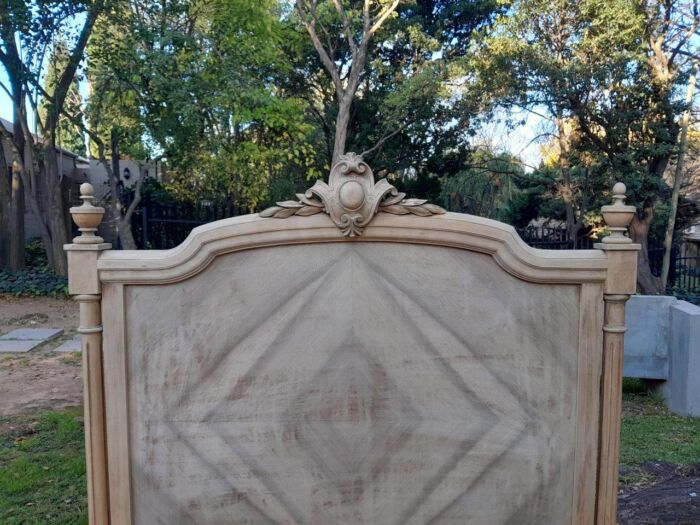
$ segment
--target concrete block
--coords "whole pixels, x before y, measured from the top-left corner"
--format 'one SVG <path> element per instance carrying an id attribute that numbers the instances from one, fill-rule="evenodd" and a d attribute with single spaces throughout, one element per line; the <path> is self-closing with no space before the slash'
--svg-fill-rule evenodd
<path id="1" fill-rule="evenodd" d="M 59 352 L 81 352 L 81 339 L 79 335 L 77 335 L 72 339 L 66 341 L 53 350 Z"/>
<path id="2" fill-rule="evenodd" d="M 63 333 L 63 329 L 55 328 L 26 328 L 22 329 L 16 329 L 0 337 L 0 340 L 31 341 L 39 341 L 43 342 L 51 340 L 62 335 Z"/>
<path id="3" fill-rule="evenodd" d="M 20 340 L 0 340 L 0 353 L 22 353 L 27 352 L 38 346 L 42 344 L 42 341 Z"/>
<path id="4" fill-rule="evenodd" d="M 669 374 L 668 381 L 660 387 L 667 405 L 671 411 L 680 415 L 689 416 L 700 416 L 700 307 L 684 301 L 679 301 L 670 307 L 669 368 Z"/>
<path id="5" fill-rule="evenodd" d="M 669 375 L 669 343 L 670 307 L 679 302 L 674 296 L 650 296 L 636 295 L 631 297 L 626 306 L 626 322 L 628 329 L 625 335 L 624 372 L 625 377 L 631 377 L 660 380 L 667 380 Z"/>

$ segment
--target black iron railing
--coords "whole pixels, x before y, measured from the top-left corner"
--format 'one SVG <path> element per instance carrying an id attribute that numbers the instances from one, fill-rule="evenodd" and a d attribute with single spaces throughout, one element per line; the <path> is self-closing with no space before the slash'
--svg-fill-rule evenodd
<path id="1" fill-rule="evenodd" d="M 231 203 L 219 203 L 203 202 L 195 204 L 182 204 L 168 205 L 152 203 L 146 203 L 139 207 L 132 217 L 132 230 L 136 244 L 139 249 L 167 249 L 172 248 L 182 243 L 194 227 L 240 214 L 240 209 Z"/>

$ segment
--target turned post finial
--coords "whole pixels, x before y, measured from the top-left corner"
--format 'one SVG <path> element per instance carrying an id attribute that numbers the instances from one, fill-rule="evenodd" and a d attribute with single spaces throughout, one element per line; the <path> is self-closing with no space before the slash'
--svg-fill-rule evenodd
<path id="1" fill-rule="evenodd" d="M 78 227 L 81 234 L 73 239 L 73 243 L 78 244 L 99 244 L 103 242 L 103 239 L 95 234 L 105 212 L 104 208 L 93 205 L 94 197 L 94 188 L 90 183 L 86 182 L 80 185 L 80 197 L 83 201 L 81 206 L 72 207 L 70 210 L 73 220 Z"/>
<path id="2" fill-rule="evenodd" d="M 632 220 L 636 210 L 635 206 L 625 205 L 625 199 L 626 185 L 621 182 L 617 182 L 613 187 L 613 204 L 606 205 L 601 208 L 603 217 L 607 226 L 611 234 L 601 240 L 603 244 L 629 244 L 634 241 L 626 235 L 628 227 Z"/>

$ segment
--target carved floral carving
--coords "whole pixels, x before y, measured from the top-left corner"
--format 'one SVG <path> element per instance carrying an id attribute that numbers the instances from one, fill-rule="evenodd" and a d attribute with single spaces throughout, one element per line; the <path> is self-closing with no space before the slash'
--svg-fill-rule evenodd
<path id="1" fill-rule="evenodd" d="M 352 237 L 361 235 L 364 229 L 378 212 L 384 212 L 399 215 L 411 214 L 421 216 L 427 216 L 446 213 L 444 209 L 423 199 L 407 199 L 405 194 L 400 192 L 384 178 L 375 183 L 373 172 L 360 156 L 353 153 L 346 153 L 331 170 L 328 183 L 319 180 L 303 194 L 297 194 L 297 201 L 283 201 L 259 213 L 262 217 L 285 218 L 295 215 L 308 216 L 325 211 L 345 235 Z"/>

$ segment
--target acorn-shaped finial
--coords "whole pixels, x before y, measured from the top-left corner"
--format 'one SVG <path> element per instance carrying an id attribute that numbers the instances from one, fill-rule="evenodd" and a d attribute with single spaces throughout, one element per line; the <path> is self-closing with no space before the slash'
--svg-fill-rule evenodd
<path id="1" fill-rule="evenodd" d="M 626 236 L 627 229 L 633 218 L 636 210 L 634 206 L 625 205 L 625 199 L 626 187 L 624 183 L 618 182 L 613 187 L 613 204 L 602 207 L 602 214 L 606 224 L 611 232 L 609 236 L 603 238 L 602 242 L 606 244 L 627 244 L 632 243 L 632 239 Z"/>
<path id="2" fill-rule="evenodd" d="M 95 234 L 102 220 L 105 210 L 101 207 L 97 207 L 92 204 L 94 200 L 94 188 L 88 181 L 80 185 L 80 197 L 83 201 L 82 206 L 72 207 L 70 210 L 73 220 L 78 227 L 81 235 L 72 239 L 75 244 L 98 244 L 103 242 L 103 239 Z"/>

